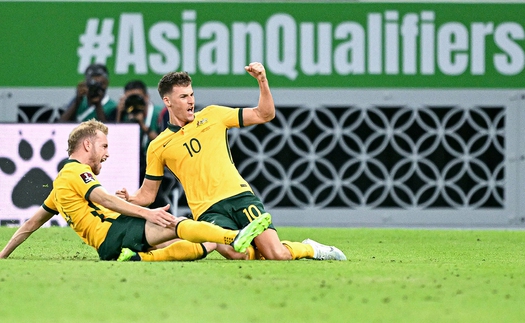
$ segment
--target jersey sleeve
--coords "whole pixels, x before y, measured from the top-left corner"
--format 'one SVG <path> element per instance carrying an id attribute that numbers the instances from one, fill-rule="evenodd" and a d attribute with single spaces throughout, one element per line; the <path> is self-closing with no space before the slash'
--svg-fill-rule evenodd
<path id="1" fill-rule="evenodd" d="M 147 156 L 145 178 L 151 180 L 162 180 L 164 173 L 164 164 L 158 155 L 152 144 L 149 144 L 146 156 Z"/>
<path id="2" fill-rule="evenodd" d="M 56 191 L 52 190 L 43 203 L 42 206 L 46 211 L 55 215 L 59 213 L 55 204 L 53 197 Z"/>
<path id="3" fill-rule="evenodd" d="M 242 115 L 242 108 L 234 108 L 222 106 L 213 106 L 213 111 L 214 115 L 219 116 L 223 123 L 227 128 L 234 128 L 232 127 L 243 128 Z"/>
<path id="4" fill-rule="evenodd" d="M 84 171 L 77 176 L 73 178 L 73 179 L 70 183 L 72 189 L 82 196 L 87 200 L 89 200 L 89 195 L 93 189 L 101 185 L 100 183 L 93 173 L 89 171 Z"/>

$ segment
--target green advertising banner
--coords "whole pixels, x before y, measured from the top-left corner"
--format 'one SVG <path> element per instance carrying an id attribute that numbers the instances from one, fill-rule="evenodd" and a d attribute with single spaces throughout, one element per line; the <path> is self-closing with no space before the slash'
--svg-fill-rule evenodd
<path id="1" fill-rule="evenodd" d="M 253 86 L 243 68 L 249 61 L 260 61 L 266 66 L 272 87 L 383 88 L 525 88 L 525 4 L 411 3 L 308 3 L 130 2 L 0 2 L 0 87 L 50 87 L 73 86 L 81 79 L 83 70 L 92 62 L 104 63 L 109 67 L 112 86 L 120 86 L 131 79 L 138 78 L 155 85 L 162 75 L 173 70 L 187 70 L 202 87 L 234 87 Z"/>

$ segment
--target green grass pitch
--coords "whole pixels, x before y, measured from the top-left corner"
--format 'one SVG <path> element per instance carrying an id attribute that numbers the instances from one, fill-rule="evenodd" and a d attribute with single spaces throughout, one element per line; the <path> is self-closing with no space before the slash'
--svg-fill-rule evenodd
<path id="1" fill-rule="evenodd" d="M 227 261 L 214 252 L 203 260 L 192 262 L 146 263 L 99 262 L 94 249 L 83 244 L 71 229 L 52 227 L 38 230 L 6 260 L 0 260 L 0 322 L 210 322 L 502 322 L 523 322 L 525 318 L 525 230 L 446 230 L 342 228 L 338 229 L 281 227 L 279 231 L 281 239 L 300 241 L 306 237 L 338 246 L 349 257 L 347 262 L 305 260 L 281 262 L 273 261 Z M 1 227 L 0 232 L 0 246 L 4 246 L 16 229 Z"/>

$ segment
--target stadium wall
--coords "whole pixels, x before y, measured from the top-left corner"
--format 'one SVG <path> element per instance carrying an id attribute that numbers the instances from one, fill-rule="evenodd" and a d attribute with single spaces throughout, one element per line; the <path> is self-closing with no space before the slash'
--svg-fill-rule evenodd
<path id="1" fill-rule="evenodd" d="M 525 184 L 523 130 L 525 48 L 524 3 L 413 3 L 283 2 L 147 2 L 2 2 L 0 26 L 5 32 L 1 38 L 0 117 L 9 131 L 0 159 L 27 163 L 16 150 L 22 137 L 17 131 L 30 132 L 35 127 L 61 128 L 55 123 L 89 62 L 105 63 L 110 69 L 110 97 L 118 99 L 126 82 L 138 78 L 147 82 L 153 102 L 160 103 L 155 85 L 165 72 L 184 69 L 192 74 L 199 108 L 211 103 L 240 107 L 257 103 L 256 83 L 242 69 L 251 60 L 265 63 L 278 110 L 277 119 L 266 125 L 231 131 L 230 140 L 236 164 L 272 212 L 277 225 L 362 226 L 525 227 L 525 207 L 519 188 Z M 31 214 L 11 198 L 18 181 L 2 170 L 1 222 L 12 209 Z M 173 192 L 180 212 L 187 212 L 181 188 Z M 57 171 L 47 171 L 50 178 Z"/>

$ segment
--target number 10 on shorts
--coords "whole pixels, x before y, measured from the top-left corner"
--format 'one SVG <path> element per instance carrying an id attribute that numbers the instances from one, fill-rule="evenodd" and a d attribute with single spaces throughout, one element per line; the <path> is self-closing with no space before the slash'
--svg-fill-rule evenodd
<path id="1" fill-rule="evenodd" d="M 261 215 L 261 211 L 254 205 L 253 204 L 247 207 L 248 208 L 243 209 L 243 213 L 245 214 L 249 221 L 250 222 L 254 221 L 253 220 Z"/>

